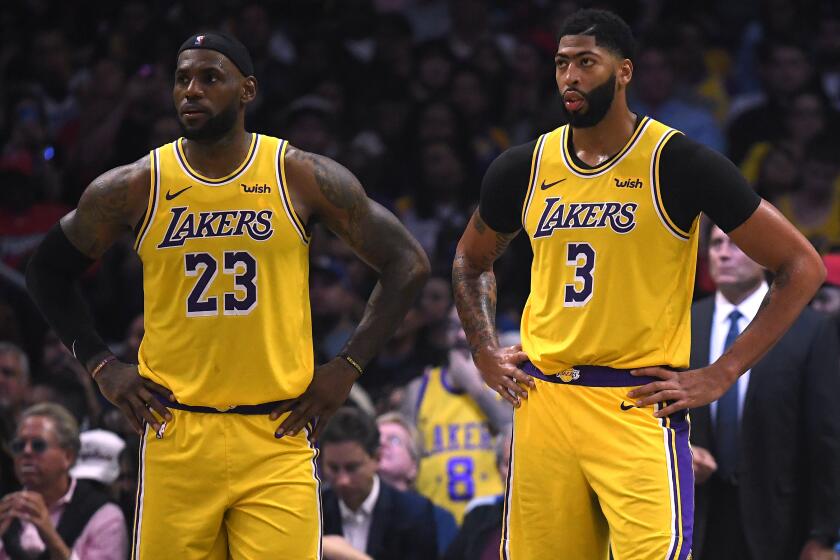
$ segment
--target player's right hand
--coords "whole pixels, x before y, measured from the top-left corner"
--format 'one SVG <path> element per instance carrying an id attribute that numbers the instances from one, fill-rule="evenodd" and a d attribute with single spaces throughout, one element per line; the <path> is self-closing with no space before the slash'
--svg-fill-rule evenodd
<path id="1" fill-rule="evenodd" d="M 161 426 L 158 419 L 152 412 L 156 412 L 159 417 L 171 422 L 172 416 L 168 409 L 151 393 L 154 392 L 169 399 L 175 400 L 170 390 L 143 377 L 139 374 L 137 365 L 125 363 L 118 360 L 113 360 L 104 367 L 96 377 L 96 381 L 103 395 L 112 403 L 119 408 L 137 433 L 142 435 L 143 421 L 147 422 L 157 432 Z"/>
<path id="2" fill-rule="evenodd" d="M 528 399 L 528 392 L 526 388 L 535 388 L 534 379 L 516 366 L 529 359 L 525 351 L 523 353 L 521 343 L 513 346 L 497 348 L 485 347 L 478 350 L 474 356 L 474 360 L 485 383 L 515 407 L 519 406 L 522 398 Z"/>

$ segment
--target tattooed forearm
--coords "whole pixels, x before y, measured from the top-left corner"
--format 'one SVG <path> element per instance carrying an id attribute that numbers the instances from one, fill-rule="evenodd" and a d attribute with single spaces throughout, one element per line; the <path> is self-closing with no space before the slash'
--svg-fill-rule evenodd
<path id="1" fill-rule="evenodd" d="M 782 269 L 777 272 L 768 292 L 765 295 L 761 303 L 753 320 L 745 329 L 745 332 L 750 329 L 755 322 L 755 320 L 764 314 L 767 308 L 773 300 L 778 298 L 778 292 L 786 287 L 790 281 L 790 272 L 786 269 Z"/>
<path id="2" fill-rule="evenodd" d="M 495 324 L 497 293 L 496 279 L 492 267 L 494 262 L 503 252 L 515 234 L 496 233 L 493 247 L 487 252 L 469 257 L 460 250 L 453 263 L 453 288 L 455 301 L 473 356 L 483 347 L 493 347 L 499 345 Z M 475 228 L 486 227 L 477 215 L 474 220 Z"/>
<path id="3" fill-rule="evenodd" d="M 315 154 L 295 151 L 292 157 L 302 161 L 311 172 L 307 171 L 307 184 L 322 196 L 311 198 L 313 213 L 349 245 L 357 256 L 379 273 L 379 280 L 370 297 L 358 327 L 343 349 L 364 367 L 397 329 L 429 273 L 428 259 L 419 244 L 392 213 L 367 197 L 360 183 L 350 171 L 331 159 Z"/>

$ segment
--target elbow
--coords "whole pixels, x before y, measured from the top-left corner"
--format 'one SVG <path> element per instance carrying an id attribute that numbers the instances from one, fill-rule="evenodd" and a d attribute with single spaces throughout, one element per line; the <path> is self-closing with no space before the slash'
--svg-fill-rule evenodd
<path id="1" fill-rule="evenodd" d="M 412 276 L 414 280 L 414 283 L 421 287 L 426 283 L 431 274 L 431 266 L 430 261 L 424 250 L 422 248 L 418 248 L 416 256 L 413 263 Z"/>

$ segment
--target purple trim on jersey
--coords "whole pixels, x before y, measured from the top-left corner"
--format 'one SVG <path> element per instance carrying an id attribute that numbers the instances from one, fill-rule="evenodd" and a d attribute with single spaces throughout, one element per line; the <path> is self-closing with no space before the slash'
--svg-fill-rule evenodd
<path id="1" fill-rule="evenodd" d="M 551 383 L 597 387 L 630 387 L 643 385 L 660 379 L 648 376 L 632 376 L 629 370 L 618 369 L 602 366 L 573 366 L 565 371 L 552 374 L 545 374 L 529 361 L 525 361 L 520 367 L 522 371 L 534 377 Z M 565 381 L 560 375 L 569 372 L 571 379 Z"/>
<path id="2" fill-rule="evenodd" d="M 428 385 L 429 378 L 431 371 L 426 371 L 423 375 L 416 402 L 414 423 L 416 424 L 418 420 L 420 415 L 420 411 L 423 399 Z"/>
<path id="3" fill-rule="evenodd" d="M 445 390 L 450 393 L 456 395 L 462 395 L 467 392 L 465 390 L 456 388 L 448 381 L 447 376 L 447 368 L 441 368 L 439 377 L 442 385 Z"/>
<path id="4" fill-rule="evenodd" d="M 694 478 L 692 466 L 692 459 L 689 441 L 690 423 L 683 410 L 670 416 L 670 423 L 669 436 L 674 438 L 676 451 L 672 468 L 675 482 L 679 480 L 680 510 L 681 528 L 675 528 L 682 537 L 682 544 L 677 555 L 668 557 L 677 560 L 686 560 L 691 552 L 693 532 L 694 510 Z"/>

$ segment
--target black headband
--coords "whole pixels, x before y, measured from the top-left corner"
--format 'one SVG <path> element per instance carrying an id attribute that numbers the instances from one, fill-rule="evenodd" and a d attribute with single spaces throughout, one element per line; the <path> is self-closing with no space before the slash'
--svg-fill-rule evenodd
<path id="1" fill-rule="evenodd" d="M 251 57 L 246 47 L 239 41 L 233 37 L 223 33 L 207 32 L 193 35 L 182 44 L 178 52 L 179 56 L 184 50 L 195 49 L 206 49 L 216 51 L 226 56 L 240 71 L 245 77 L 254 75 L 254 69 Z"/>

